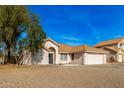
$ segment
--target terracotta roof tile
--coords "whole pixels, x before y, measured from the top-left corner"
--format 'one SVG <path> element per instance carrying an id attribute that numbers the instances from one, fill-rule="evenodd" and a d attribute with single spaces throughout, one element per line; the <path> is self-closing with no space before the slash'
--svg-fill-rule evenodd
<path id="1" fill-rule="evenodd" d="M 85 51 L 85 47 L 87 46 L 83 45 L 82 46 L 78 46 L 72 47 L 71 51 L 72 53 L 79 52 L 84 52 Z"/>
<path id="2" fill-rule="evenodd" d="M 121 48 L 119 48 L 112 46 L 111 47 L 107 46 L 104 48 L 107 48 L 116 52 L 119 52 L 117 51 Z"/>
<path id="3" fill-rule="evenodd" d="M 117 44 L 118 43 L 123 39 L 124 39 L 124 38 L 119 38 L 120 39 L 115 39 L 102 42 L 97 44 L 95 47 L 100 47 L 108 45 Z"/>
<path id="4" fill-rule="evenodd" d="M 104 50 L 91 47 L 87 46 L 88 45 L 84 45 L 82 46 L 77 46 L 72 48 L 71 51 L 71 52 L 75 53 L 73 52 L 87 52 L 100 53 L 108 53 L 108 52 Z"/>
<path id="5" fill-rule="evenodd" d="M 70 53 L 72 47 L 68 45 L 62 44 L 58 44 L 60 45 L 59 50 L 59 52 L 65 52 Z"/>
<path id="6" fill-rule="evenodd" d="M 91 47 L 84 45 L 80 46 L 76 46 L 74 47 L 63 44 L 60 44 L 60 47 L 59 52 L 73 53 L 80 52 L 88 52 L 101 53 L 108 53 L 108 52 L 104 50 Z"/>

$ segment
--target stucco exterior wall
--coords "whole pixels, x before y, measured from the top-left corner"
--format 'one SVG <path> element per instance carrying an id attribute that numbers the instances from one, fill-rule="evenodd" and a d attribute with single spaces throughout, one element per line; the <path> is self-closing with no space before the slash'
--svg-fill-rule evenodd
<path id="1" fill-rule="evenodd" d="M 74 53 L 74 61 L 73 59 L 71 63 L 76 64 L 83 64 L 83 53 Z"/>
<path id="2" fill-rule="evenodd" d="M 107 54 L 107 59 L 106 60 L 108 63 L 117 62 L 117 52 L 116 52 L 105 47 L 102 48 L 102 49 L 110 53 Z M 116 46 L 117 48 L 117 45 Z"/>
<path id="3" fill-rule="evenodd" d="M 46 41 L 45 46 L 46 48 L 50 48 L 51 47 L 55 49 L 56 60 L 55 60 L 54 64 L 59 64 L 59 56 L 58 52 L 59 50 L 59 46 L 58 46 L 55 44 L 49 41 Z"/>
<path id="4" fill-rule="evenodd" d="M 23 64 L 29 65 L 34 64 L 49 64 L 48 51 L 47 51 L 43 49 L 42 50 L 38 50 L 40 51 L 34 55 L 31 55 L 31 52 L 27 51 L 28 50 L 23 51 L 23 56 L 24 54 L 23 59 Z"/>
<path id="5" fill-rule="evenodd" d="M 117 62 L 124 62 L 124 51 L 121 49 L 120 49 L 117 54 L 116 56 L 117 60 Z M 120 54 L 122 58 L 119 57 Z M 122 59 L 122 61 L 119 60 Z"/>
<path id="6" fill-rule="evenodd" d="M 107 63 L 107 54 L 103 54 L 103 58 L 104 62 L 103 61 L 104 64 Z"/>
<path id="7" fill-rule="evenodd" d="M 49 52 L 43 49 L 41 50 L 39 50 L 39 52 L 32 56 L 32 59 L 31 64 L 49 64 Z"/>
<path id="8" fill-rule="evenodd" d="M 113 62 L 117 62 L 117 53 L 112 54 L 112 53 L 108 54 L 107 55 L 107 62 L 109 63 Z"/>
<path id="9" fill-rule="evenodd" d="M 124 49 L 124 39 L 120 41 L 117 45 L 118 48 L 120 48 Z M 123 46 L 120 45 L 121 43 L 122 45 Z"/>

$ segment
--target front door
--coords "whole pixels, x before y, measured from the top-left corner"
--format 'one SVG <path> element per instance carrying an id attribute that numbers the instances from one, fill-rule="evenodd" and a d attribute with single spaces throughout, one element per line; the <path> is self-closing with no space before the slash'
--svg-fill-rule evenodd
<path id="1" fill-rule="evenodd" d="M 49 53 L 49 64 L 53 64 L 53 53 Z"/>

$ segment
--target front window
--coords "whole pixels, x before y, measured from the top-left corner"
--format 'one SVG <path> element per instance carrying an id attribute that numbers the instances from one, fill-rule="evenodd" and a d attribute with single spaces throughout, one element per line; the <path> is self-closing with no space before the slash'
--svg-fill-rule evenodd
<path id="1" fill-rule="evenodd" d="M 62 62 L 63 61 L 67 61 L 67 54 L 61 54 L 60 58 Z"/>

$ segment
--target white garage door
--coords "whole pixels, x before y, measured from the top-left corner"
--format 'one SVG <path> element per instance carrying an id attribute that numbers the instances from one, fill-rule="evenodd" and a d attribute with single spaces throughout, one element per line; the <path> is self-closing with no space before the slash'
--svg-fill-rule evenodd
<path id="1" fill-rule="evenodd" d="M 86 54 L 85 57 L 85 64 L 103 64 L 106 59 L 106 56 L 103 54 Z"/>
<path id="2" fill-rule="evenodd" d="M 123 62 L 123 56 L 124 55 L 120 54 L 118 56 L 118 62 Z"/>

